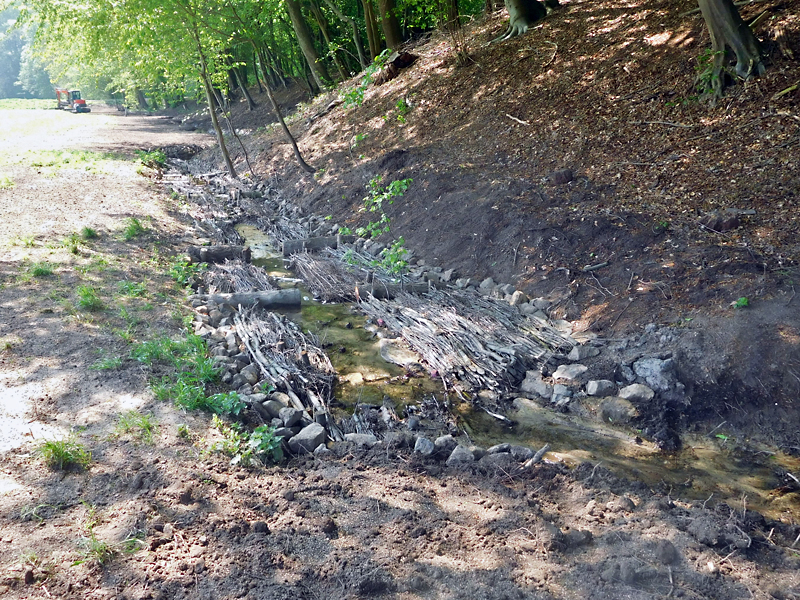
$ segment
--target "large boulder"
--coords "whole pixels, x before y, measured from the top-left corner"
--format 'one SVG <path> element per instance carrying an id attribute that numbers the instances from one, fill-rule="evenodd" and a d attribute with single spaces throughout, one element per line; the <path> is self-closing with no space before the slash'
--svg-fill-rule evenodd
<path id="1" fill-rule="evenodd" d="M 296 435 L 289 439 L 289 446 L 292 452 L 296 454 L 303 454 L 312 452 L 325 441 L 326 433 L 325 428 L 321 425 L 317 423 L 312 423 L 305 427 Z"/>

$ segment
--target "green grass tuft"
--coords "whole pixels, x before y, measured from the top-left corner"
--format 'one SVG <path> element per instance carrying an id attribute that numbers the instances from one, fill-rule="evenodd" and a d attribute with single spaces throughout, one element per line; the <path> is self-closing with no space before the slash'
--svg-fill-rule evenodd
<path id="1" fill-rule="evenodd" d="M 122 358 L 118 357 L 103 357 L 97 361 L 89 367 L 91 370 L 95 370 L 99 371 L 104 370 L 113 370 L 119 368 L 122 364 Z"/>
<path id="2" fill-rule="evenodd" d="M 149 444 L 153 442 L 153 438 L 157 427 L 154 417 L 152 415 L 142 414 L 134 410 L 131 410 L 119 416 L 115 431 L 116 435 L 123 435 L 127 434 L 132 436 L 143 443 Z"/>
<path id="3" fill-rule="evenodd" d="M 127 281 L 120 281 L 117 286 L 120 295 L 130 297 L 142 297 L 146 295 L 147 291 L 146 285 L 144 282 L 138 283 L 125 280 Z"/>
<path id="4" fill-rule="evenodd" d="M 91 461 L 91 453 L 81 444 L 70 438 L 63 440 L 55 440 L 42 442 L 37 449 L 37 453 L 51 469 L 64 470 L 72 468 L 83 470 L 87 468 Z"/>
<path id="5" fill-rule="evenodd" d="M 78 307 L 93 312 L 103 310 L 106 306 L 93 286 L 82 285 L 77 287 L 78 301 Z"/>
<path id="6" fill-rule="evenodd" d="M 143 226 L 137 218 L 132 217 L 127 220 L 126 226 L 123 231 L 123 237 L 125 241 L 129 241 L 142 235 L 147 232 L 147 228 Z"/>
<path id="7" fill-rule="evenodd" d="M 41 262 L 32 264 L 29 269 L 30 274 L 35 277 L 46 277 L 51 275 L 54 273 L 54 269 L 53 265 L 47 262 Z"/>
<path id="8" fill-rule="evenodd" d="M 97 231 L 87 226 L 82 229 L 80 233 L 82 239 L 87 240 L 98 239 L 99 235 Z"/>

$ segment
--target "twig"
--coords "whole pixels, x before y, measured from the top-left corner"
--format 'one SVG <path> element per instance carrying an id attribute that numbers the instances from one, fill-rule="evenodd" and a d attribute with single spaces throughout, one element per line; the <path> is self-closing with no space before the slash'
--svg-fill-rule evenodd
<path id="1" fill-rule="evenodd" d="M 622 310 L 611 324 L 610 327 L 613 327 L 624 313 L 630 306 L 633 302 L 635 300 L 630 300 L 629 302 Z"/>
<path id="2" fill-rule="evenodd" d="M 773 95 L 769 100 L 774 101 L 787 94 L 798 89 L 800 86 L 800 80 L 789 87 Z"/>
<path id="3" fill-rule="evenodd" d="M 530 122 L 524 121 L 511 115 L 507 113 L 506 112 L 506 116 L 512 120 L 520 124 L 530 126 Z"/>
<path id="4" fill-rule="evenodd" d="M 604 262 L 589 266 L 584 266 L 582 270 L 584 272 L 590 272 L 608 266 L 608 261 L 604 261 Z"/>
<path id="5" fill-rule="evenodd" d="M 723 421 L 718 425 L 716 427 L 709 431 L 707 435 L 709 436 L 715 431 L 727 423 L 727 421 Z"/>
<path id="6" fill-rule="evenodd" d="M 788 301 L 787 300 L 786 306 L 790 306 L 789 305 L 792 301 L 794 298 L 796 294 L 794 287 L 793 285 L 792 287 L 792 294 Z"/>
<path id="7" fill-rule="evenodd" d="M 695 125 L 687 125 L 679 123 L 670 122 L 662 121 L 632 121 L 632 124 L 639 125 L 661 125 L 673 127 L 680 128 L 690 129 L 695 127 Z"/>
<path id="8" fill-rule="evenodd" d="M 613 293 L 600 283 L 599 279 L 593 274 L 595 273 L 590 273 L 593 279 L 597 282 L 598 286 L 608 294 L 612 296 L 616 295 Z"/>

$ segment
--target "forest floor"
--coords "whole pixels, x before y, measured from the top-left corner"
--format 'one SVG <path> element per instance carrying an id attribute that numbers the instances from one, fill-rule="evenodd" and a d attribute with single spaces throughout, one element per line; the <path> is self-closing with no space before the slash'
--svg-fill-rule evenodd
<path id="1" fill-rule="evenodd" d="M 572 468 L 548 462 L 522 474 L 506 463 L 462 469 L 414 455 L 401 438 L 369 449 L 338 445 L 330 454 L 261 469 L 242 469 L 209 448 L 220 435 L 207 418 L 156 401 L 148 386 L 149 370 L 127 356 L 132 343 L 179 332 L 186 322 L 185 296 L 169 275 L 175 256 L 196 240 L 189 203 L 169 195 L 134 160 L 133 150 L 182 145 L 212 147 L 213 137 L 179 130 L 166 118 L 121 115 L 98 107 L 86 116 L 45 110 L 4 112 L 0 175 L 0 453 L 0 596 L 11 598 L 295 598 L 346 597 L 506 599 L 800 598 L 795 490 L 781 492 L 790 510 L 771 521 L 749 509 L 747 496 L 725 502 L 688 500 L 677 490 L 619 478 L 597 463 Z M 705 339 L 692 367 L 715 374 L 693 419 L 704 426 L 730 420 L 735 435 L 764 439 L 788 454 L 797 443 L 800 348 L 798 198 L 800 188 L 798 91 L 770 99 L 800 79 L 797 62 L 784 56 L 775 38 L 783 27 L 794 55 L 799 56 L 800 5 L 795 2 L 761 2 L 742 9 L 748 19 L 769 11 L 760 31 L 771 59 L 766 77 L 731 88 L 715 109 L 698 101 L 693 85 L 697 57 L 709 44 L 699 16 L 679 17 L 693 5 L 571 2 L 524 37 L 487 47 L 504 26 L 498 15 L 469 29 L 469 65 L 457 67 L 450 39 L 433 36 L 411 48 L 421 59 L 394 81 L 367 91 L 363 105 L 315 116 L 337 96 L 332 92 L 298 108 L 289 121 L 315 177 L 300 172 L 276 128 L 268 127 L 268 111 L 235 111 L 254 168 L 305 209 L 348 227 L 363 224 L 362 201 L 369 180 L 415 179 L 406 194 L 387 209 L 394 238 L 402 235 L 417 257 L 476 279 L 490 277 L 552 302 L 552 315 L 607 338 L 633 338 L 650 322 Z M 91 449 L 92 461 L 85 471 L 52 471 L 34 451 L 42 440 L 67 436 Z M 144 415 L 155 426 L 153 438 L 123 422 L 123 415 Z M 197 169 L 219 165 L 211 150 L 196 159 Z M 551 174 L 571 169 L 573 180 L 556 184 Z M 582 267 L 605 262 L 608 266 L 586 273 Z M 732 308 L 739 298 L 748 298 L 747 308 Z"/>

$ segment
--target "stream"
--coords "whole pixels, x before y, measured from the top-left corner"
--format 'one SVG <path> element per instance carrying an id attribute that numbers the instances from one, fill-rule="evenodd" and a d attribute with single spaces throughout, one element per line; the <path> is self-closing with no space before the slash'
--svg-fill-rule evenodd
<path id="1" fill-rule="evenodd" d="M 450 409 L 472 443 L 484 447 L 505 442 L 527 446 L 535 450 L 547 443 L 551 448 L 544 459 L 575 465 L 586 462 L 606 468 L 619 476 L 640 481 L 677 499 L 725 501 L 733 507 L 757 510 L 770 518 L 793 521 L 800 516 L 800 500 L 798 492 L 779 490 L 787 481 L 781 479 L 782 473 L 800 474 L 800 458 L 732 439 L 720 431 L 706 435 L 683 434 L 683 450 L 673 454 L 664 454 L 654 444 L 640 438 L 637 429 L 557 412 L 537 401 L 518 398 L 509 414 L 510 424 L 479 410 L 473 410 L 469 402 L 455 402 Z M 253 263 L 260 266 L 285 286 L 299 286 L 302 291 L 301 311 L 284 313 L 306 330 L 316 335 L 338 373 L 336 401 L 346 411 L 358 403 L 380 405 L 385 397 L 392 398 L 401 417 L 404 406 L 416 404 L 431 394 L 443 400 L 445 396 L 440 380 L 427 376 L 408 377 L 405 368 L 384 360 L 381 351 L 400 354 L 394 361 L 414 363 L 414 355 L 392 344 L 384 329 L 379 329 L 349 304 L 323 303 L 316 301 L 284 265 L 283 256 L 271 248 L 265 234 L 252 226 L 240 225 L 236 227 L 253 251 Z"/>

